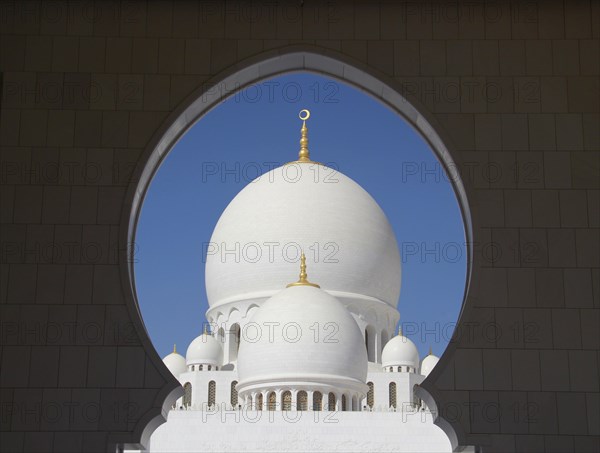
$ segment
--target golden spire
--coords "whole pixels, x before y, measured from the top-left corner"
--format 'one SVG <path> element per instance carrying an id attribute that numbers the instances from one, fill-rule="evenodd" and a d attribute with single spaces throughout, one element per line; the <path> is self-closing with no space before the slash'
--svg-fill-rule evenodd
<path id="1" fill-rule="evenodd" d="M 432 348 L 430 345 L 429 350 L 429 354 L 427 355 L 432 355 Z"/>
<path id="2" fill-rule="evenodd" d="M 399 326 L 398 331 L 398 336 L 402 336 L 403 335 L 402 332 L 402 328 L 403 327 Z"/>
<path id="3" fill-rule="evenodd" d="M 288 162 L 286 165 L 297 163 L 308 163 L 320 165 L 324 165 L 319 162 L 312 161 L 310 158 L 310 153 L 308 149 L 308 130 L 306 126 L 306 122 L 310 117 L 310 110 L 304 109 L 299 112 L 299 117 L 303 122 L 301 130 L 300 149 L 297 161 Z"/>
<path id="4" fill-rule="evenodd" d="M 308 148 L 308 130 L 306 126 L 306 120 L 308 120 L 310 116 L 310 111 L 306 109 L 299 112 L 299 117 L 303 122 L 301 130 L 300 149 L 299 154 L 298 161 L 303 162 L 311 162 L 310 158 L 310 154 Z"/>
<path id="5" fill-rule="evenodd" d="M 177 353 L 176 346 L 176 344 L 174 344 L 173 349 L 173 353 Z"/>
<path id="6" fill-rule="evenodd" d="M 312 286 L 320 289 L 320 286 L 316 284 L 312 283 L 307 280 L 306 263 L 306 258 L 304 253 L 302 251 L 300 262 L 300 271 L 299 280 L 296 282 L 288 284 L 286 287 L 299 286 Z"/>
<path id="7" fill-rule="evenodd" d="M 205 322 L 204 327 L 204 329 L 203 334 L 206 335 L 208 334 L 208 326 Z"/>

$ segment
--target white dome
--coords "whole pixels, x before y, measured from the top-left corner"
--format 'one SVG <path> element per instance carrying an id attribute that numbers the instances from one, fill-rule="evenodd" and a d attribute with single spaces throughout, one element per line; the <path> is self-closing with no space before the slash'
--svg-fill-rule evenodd
<path id="1" fill-rule="evenodd" d="M 221 365 L 223 352 L 219 341 L 209 334 L 205 333 L 192 340 L 188 348 L 186 354 L 186 362 L 188 366 L 198 364 Z"/>
<path id="2" fill-rule="evenodd" d="M 430 354 L 423 359 L 421 363 L 421 367 L 420 374 L 421 374 L 427 377 L 432 370 L 436 365 L 438 363 L 439 359 L 438 357 L 430 353 Z"/>
<path id="3" fill-rule="evenodd" d="M 179 375 L 186 372 L 186 361 L 184 357 L 175 351 L 163 358 L 163 362 L 167 367 L 172 374 L 177 378 L 179 378 Z"/>
<path id="4" fill-rule="evenodd" d="M 340 301 L 323 290 L 310 286 L 294 286 L 285 289 L 269 299 L 257 310 L 250 321 L 242 330 L 241 341 L 238 359 L 238 373 L 241 386 L 252 383 L 313 382 L 334 382 L 364 385 L 366 380 L 368 363 L 366 350 L 360 329 L 352 316 Z"/>
<path id="5" fill-rule="evenodd" d="M 420 361 L 417 348 L 411 340 L 402 335 L 397 335 L 386 344 L 382 352 L 382 367 L 395 366 L 409 366 L 418 370 Z"/>
<path id="6" fill-rule="evenodd" d="M 312 275 L 316 276 L 322 289 L 341 299 L 367 300 L 371 303 L 380 301 L 396 308 L 400 292 L 401 268 L 399 251 L 394 233 L 384 213 L 374 199 L 353 180 L 325 166 L 311 162 L 287 164 L 264 174 L 250 183 L 233 199 L 219 219 L 207 248 L 206 267 L 206 286 L 209 304 L 211 308 L 230 302 L 269 297 L 279 292 L 296 272 L 301 248 L 306 255 Z"/>

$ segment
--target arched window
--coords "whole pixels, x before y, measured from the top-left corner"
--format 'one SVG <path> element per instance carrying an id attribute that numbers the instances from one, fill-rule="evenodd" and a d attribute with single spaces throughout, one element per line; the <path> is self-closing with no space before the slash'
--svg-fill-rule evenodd
<path id="1" fill-rule="evenodd" d="M 297 397 L 298 402 L 297 403 L 297 410 L 301 411 L 305 411 L 308 410 L 307 396 L 307 392 L 302 390 L 298 392 Z"/>
<path id="2" fill-rule="evenodd" d="M 285 391 L 282 395 L 282 400 L 283 404 L 282 406 L 283 410 L 287 410 L 287 411 L 291 410 L 291 392 L 289 391 Z"/>
<path id="3" fill-rule="evenodd" d="M 396 383 L 392 381 L 389 385 L 389 406 L 395 408 L 396 408 L 397 404 L 396 387 Z"/>
<path id="4" fill-rule="evenodd" d="M 191 367 L 191 371 L 195 371 L 195 367 L 193 364 Z"/>
<path id="5" fill-rule="evenodd" d="M 368 382 L 367 384 L 369 388 L 367 395 L 367 403 L 368 407 L 372 409 L 374 405 L 374 386 L 373 382 Z"/>
<path id="6" fill-rule="evenodd" d="M 216 389 L 216 382 L 214 381 L 210 381 L 208 387 L 208 405 L 212 407 L 215 403 Z"/>
<path id="7" fill-rule="evenodd" d="M 346 395 L 342 395 L 341 403 L 342 407 L 342 411 L 347 411 L 347 406 Z"/>
<path id="8" fill-rule="evenodd" d="M 208 365 L 208 371 L 211 371 L 211 365 Z"/>
<path id="9" fill-rule="evenodd" d="M 251 395 L 250 394 L 247 398 L 248 405 L 248 409 L 253 409 L 253 399 Z"/>
<path id="10" fill-rule="evenodd" d="M 383 349 L 389 340 L 389 335 L 386 330 L 383 330 L 381 333 L 381 343 L 382 349 Z"/>
<path id="11" fill-rule="evenodd" d="M 322 398 L 322 393 L 318 391 L 317 391 L 313 393 L 313 411 L 321 411 L 322 407 L 322 402 L 323 396 Z"/>
<path id="12" fill-rule="evenodd" d="M 238 393 L 236 387 L 238 381 L 232 381 L 231 386 L 231 396 L 230 400 L 231 404 L 234 408 L 237 407 L 238 403 Z"/>
<path id="13" fill-rule="evenodd" d="M 203 371 L 203 365 L 199 365 L 199 370 L 202 371 Z"/>
<path id="14" fill-rule="evenodd" d="M 261 411 L 262 411 L 263 407 L 263 397 L 262 393 L 261 393 L 257 395 L 257 405 L 256 410 Z"/>
<path id="15" fill-rule="evenodd" d="M 400 372 L 401 371 L 401 367 L 399 365 L 397 368 L 397 372 Z"/>
<path id="16" fill-rule="evenodd" d="M 192 397 L 192 388 L 191 383 L 188 382 L 184 384 L 184 390 L 183 403 L 184 407 L 187 407 L 191 405 Z"/>
<path id="17" fill-rule="evenodd" d="M 268 410 L 271 411 L 275 411 L 276 409 L 276 393 L 274 392 L 270 392 L 268 395 Z"/>
<path id="18" fill-rule="evenodd" d="M 229 360 L 233 361 L 237 360 L 237 354 L 239 349 L 241 334 L 241 330 L 239 324 L 235 323 L 230 327 L 228 334 L 228 338 L 229 346 L 228 344 L 229 356 Z"/>
<path id="19" fill-rule="evenodd" d="M 376 342 L 377 338 L 377 334 L 373 326 L 369 325 L 365 331 L 365 344 L 367 351 L 368 361 L 375 362 L 377 354 L 376 348 L 377 348 Z"/>
<path id="20" fill-rule="evenodd" d="M 330 392 L 328 396 L 328 410 L 331 411 L 335 411 L 336 409 L 336 397 L 334 393 L 332 392 Z"/>

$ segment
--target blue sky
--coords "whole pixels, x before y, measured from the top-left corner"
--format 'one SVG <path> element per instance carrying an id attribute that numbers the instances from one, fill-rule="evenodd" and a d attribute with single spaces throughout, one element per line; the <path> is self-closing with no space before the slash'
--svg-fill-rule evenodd
<path id="1" fill-rule="evenodd" d="M 461 214 L 451 185 L 429 146 L 401 117 L 368 95 L 339 81 L 308 73 L 284 75 L 252 86 L 234 94 L 199 120 L 172 149 L 154 178 L 145 199 L 137 229 L 135 275 L 138 299 L 146 327 L 161 358 L 170 352 L 175 342 L 182 355 L 193 338 L 201 333 L 207 302 L 204 282 L 203 243 L 208 242 L 219 217 L 232 198 L 255 177 L 271 168 L 274 162 L 281 164 L 297 158 L 301 123 L 297 113 L 306 107 L 312 113 L 308 122 L 311 159 L 329 164 L 357 182 L 374 197 L 388 217 L 396 234 L 402 260 L 402 281 L 399 310 L 404 333 L 414 340 L 423 356 L 431 347 L 438 356 L 445 350 L 461 307 L 466 275 L 465 237 Z"/>

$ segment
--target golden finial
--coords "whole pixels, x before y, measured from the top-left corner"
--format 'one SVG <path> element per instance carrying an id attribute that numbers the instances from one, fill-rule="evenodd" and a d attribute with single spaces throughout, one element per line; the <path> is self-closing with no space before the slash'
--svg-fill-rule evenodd
<path id="1" fill-rule="evenodd" d="M 208 325 L 206 324 L 204 324 L 204 329 L 203 334 L 206 335 L 208 334 Z"/>
<path id="2" fill-rule="evenodd" d="M 310 154 L 308 148 L 308 130 L 306 126 L 306 122 L 310 117 L 310 111 L 306 109 L 302 109 L 299 114 L 299 118 L 304 122 L 301 129 L 300 149 L 299 154 L 298 161 L 303 162 L 310 162 Z"/>
<path id="3" fill-rule="evenodd" d="M 428 355 L 432 355 L 432 348 L 430 345 L 429 350 L 429 351 Z"/>
<path id="4" fill-rule="evenodd" d="M 307 280 L 306 263 L 306 258 L 304 253 L 302 251 L 300 261 L 300 271 L 299 280 L 296 282 L 288 284 L 287 287 L 298 286 L 312 286 L 320 289 L 320 286 L 316 284 L 312 283 Z"/>
<path id="5" fill-rule="evenodd" d="M 304 109 L 299 112 L 299 117 L 303 122 L 301 130 L 300 149 L 298 157 L 298 160 L 286 163 L 286 165 L 297 163 L 308 163 L 312 164 L 323 165 L 321 163 L 310 160 L 310 154 L 308 148 L 308 130 L 306 126 L 306 122 L 310 117 L 310 110 Z"/>
<path id="6" fill-rule="evenodd" d="M 402 332 L 402 328 L 403 327 L 399 326 L 398 331 L 398 336 L 403 336 Z"/>
<path id="7" fill-rule="evenodd" d="M 176 346 L 176 344 L 174 344 L 173 349 L 173 353 L 177 353 Z"/>

